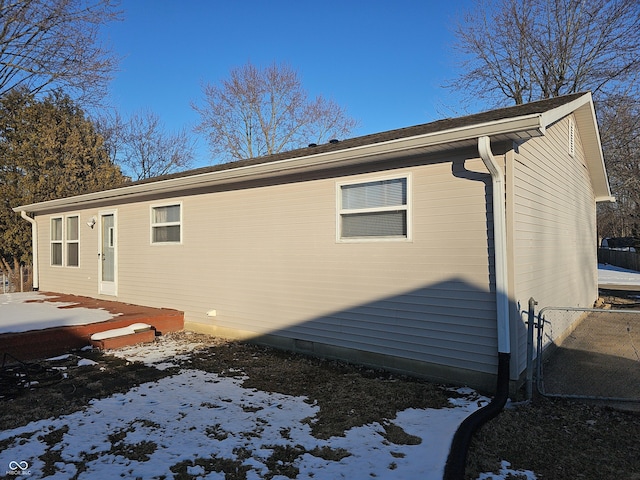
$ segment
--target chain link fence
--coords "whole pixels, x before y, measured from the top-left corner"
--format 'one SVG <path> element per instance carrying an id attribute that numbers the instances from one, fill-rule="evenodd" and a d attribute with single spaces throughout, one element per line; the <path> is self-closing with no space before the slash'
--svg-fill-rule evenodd
<path id="1" fill-rule="evenodd" d="M 545 307 L 537 314 L 537 387 L 539 392 L 546 396 L 613 401 L 618 402 L 640 402 L 640 310 L 632 309 L 595 309 L 560 307 Z M 553 329 L 576 318 L 576 314 L 584 317 L 567 337 L 556 343 L 550 348 L 548 355 L 539 355 L 543 348 L 554 338 Z"/>

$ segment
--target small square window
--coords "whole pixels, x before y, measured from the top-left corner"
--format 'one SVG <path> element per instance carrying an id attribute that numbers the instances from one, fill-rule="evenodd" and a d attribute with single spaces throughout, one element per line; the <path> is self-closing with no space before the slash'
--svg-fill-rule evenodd
<path id="1" fill-rule="evenodd" d="M 172 204 L 174 205 L 156 206 L 151 206 L 151 242 L 155 244 L 160 243 L 181 243 L 182 239 L 181 210 L 181 204 Z"/>

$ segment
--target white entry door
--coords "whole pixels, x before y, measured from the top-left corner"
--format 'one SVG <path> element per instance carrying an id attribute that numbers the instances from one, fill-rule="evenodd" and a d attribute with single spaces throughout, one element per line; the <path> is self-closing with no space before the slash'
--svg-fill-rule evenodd
<path id="1" fill-rule="evenodd" d="M 98 256 L 99 262 L 99 293 L 109 295 L 117 295 L 117 248 L 116 211 L 100 212 L 100 231 L 99 252 Z"/>

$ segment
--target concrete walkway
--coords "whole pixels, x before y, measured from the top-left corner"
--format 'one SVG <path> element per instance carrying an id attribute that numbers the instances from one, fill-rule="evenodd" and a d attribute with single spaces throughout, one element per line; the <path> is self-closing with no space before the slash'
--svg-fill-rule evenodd
<path id="1" fill-rule="evenodd" d="M 631 401 L 620 404 L 610 401 L 606 403 L 640 411 L 640 311 L 636 305 L 626 313 L 616 313 L 605 310 L 589 314 L 574 331 L 550 356 L 543 364 L 543 372 L 544 392 L 551 394 L 607 398 L 619 398 Z"/>

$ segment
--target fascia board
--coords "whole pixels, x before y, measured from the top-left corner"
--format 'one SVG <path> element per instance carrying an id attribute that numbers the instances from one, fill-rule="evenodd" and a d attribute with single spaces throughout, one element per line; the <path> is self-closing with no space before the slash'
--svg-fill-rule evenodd
<path id="1" fill-rule="evenodd" d="M 597 121 L 591 93 L 588 92 L 578 98 L 561 106 L 543 113 L 542 120 L 544 127 L 548 127 L 559 120 L 573 113 L 583 144 L 588 170 L 597 202 L 604 201 L 612 201 L 612 198 L 601 145 Z"/>
<path id="2" fill-rule="evenodd" d="M 178 192 L 191 189 L 247 180 L 263 178 L 289 173 L 318 170 L 343 165 L 351 165 L 386 158 L 394 158 L 442 144 L 453 143 L 483 136 L 493 136 L 526 132 L 527 136 L 537 136 L 545 134 L 541 114 L 528 115 L 419 135 L 329 152 L 241 167 L 134 185 L 20 206 L 13 208 L 15 212 L 25 211 L 35 213 L 39 212 L 84 205 L 111 200 L 134 199 L 149 195 Z"/>
<path id="3" fill-rule="evenodd" d="M 547 111 L 542 114 L 542 118 L 541 120 L 545 128 L 546 128 L 561 119 L 569 115 L 581 107 L 588 104 L 592 104 L 592 98 L 591 93 L 588 92 L 572 101 L 555 108 Z"/>
<path id="4" fill-rule="evenodd" d="M 584 96 L 588 97 L 586 102 L 581 105 L 577 106 L 573 112 L 577 127 L 580 134 L 585 152 L 585 158 L 590 175 L 596 201 L 612 201 L 612 197 L 601 144 L 598 124 L 594 107 L 590 93 Z"/>

